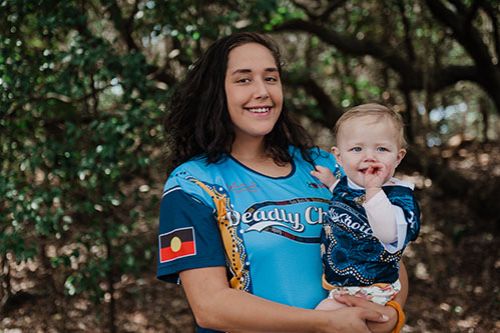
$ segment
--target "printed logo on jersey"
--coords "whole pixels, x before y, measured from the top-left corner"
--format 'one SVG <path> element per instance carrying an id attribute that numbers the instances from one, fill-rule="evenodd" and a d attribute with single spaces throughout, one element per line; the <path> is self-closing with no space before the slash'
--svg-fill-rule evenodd
<path id="1" fill-rule="evenodd" d="M 356 238 L 370 236 L 373 234 L 366 217 L 359 212 L 347 205 L 341 202 L 333 201 L 327 213 L 328 218 L 335 226 L 339 227 L 348 232 L 353 231 L 360 233 L 365 236 L 356 235 Z"/>
<path id="2" fill-rule="evenodd" d="M 246 192 L 254 192 L 258 191 L 258 187 L 256 183 L 255 182 L 249 183 L 251 184 L 239 183 L 234 182 L 230 184 L 228 190 L 231 192 L 237 193 Z"/>
<path id="3" fill-rule="evenodd" d="M 227 217 L 233 227 L 243 223 L 249 227 L 244 232 L 257 231 L 266 231 L 301 242 L 314 243 L 320 242 L 318 237 L 308 237 L 291 233 L 286 230 L 296 233 L 300 233 L 304 232 L 306 225 L 311 225 L 322 224 L 325 213 L 323 208 L 317 206 L 317 201 L 328 205 L 329 201 L 323 198 L 295 198 L 295 199 L 280 201 L 268 201 L 257 203 L 246 209 L 243 213 L 233 210 L 228 211 Z M 311 202 L 316 202 L 316 204 L 307 206 L 303 209 L 290 209 L 290 206 L 298 204 L 308 203 Z"/>
<path id="4" fill-rule="evenodd" d="M 176 229 L 168 233 L 163 234 L 159 235 L 159 241 L 160 245 L 159 248 L 160 254 L 159 252 L 160 263 L 165 263 L 177 259 L 189 256 L 196 255 L 196 245 L 193 226 L 186 228 L 182 228 Z"/>

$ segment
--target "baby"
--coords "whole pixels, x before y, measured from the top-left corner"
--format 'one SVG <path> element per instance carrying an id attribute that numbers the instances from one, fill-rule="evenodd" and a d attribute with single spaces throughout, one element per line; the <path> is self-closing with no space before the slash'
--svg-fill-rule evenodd
<path id="1" fill-rule="evenodd" d="M 402 181 L 393 177 L 396 168 L 406 154 L 403 122 L 399 114 L 384 106 L 377 104 L 364 104 L 353 108 L 344 113 L 335 125 L 334 132 L 336 143 L 332 150 L 339 164 L 343 167 L 345 174 L 341 179 L 337 180 L 329 169 L 319 166 L 311 173 L 331 189 L 333 196 L 323 227 L 322 242 L 321 249 L 324 269 L 323 286 L 330 291 L 329 296 L 318 305 L 316 309 L 331 310 L 345 306 L 335 300 L 333 296 L 337 294 L 355 295 L 383 305 L 392 300 L 400 290 L 399 275 L 399 264 L 403 250 L 409 241 L 415 240 L 419 232 L 420 220 L 419 207 L 413 194 L 413 185 Z"/>

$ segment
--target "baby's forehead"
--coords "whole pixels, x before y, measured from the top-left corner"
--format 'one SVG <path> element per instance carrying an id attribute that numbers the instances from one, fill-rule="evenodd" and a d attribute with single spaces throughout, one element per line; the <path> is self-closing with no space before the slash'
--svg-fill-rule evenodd
<path id="1" fill-rule="evenodd" d="M 398 146 L 400 143 L 400 129 L 397 122 L 393 119 L 385 115 L 377 115 L 369 114 L 367 115 L 361 115 L 345 119 L 339 127 L 335 139 L 337 143 L 341 139 L 349 139 L 356 140 L 360 137 L 367 139 L 374 135 L 384 141 L 397 141 Z"/>
<path id="2" fill-rule="evenodd" d="M 368 123 L 372 122 L 387 121 L 394 123 L 394 122 L 392 118 L 386 114 L 382 113 L 378 114 L 369 113 L 365 114 L 359 113 L 360 114 L 355 114 L 348 118 L 344 120 L 344 123 L 355 122 L 364 122 Z"/>
<path id="3" fill-rule="evenodd" d="M 354 127 L 367 127 L 377 125 L 381 125 L 390 127 L 397 131 L 399 127 L 397 122 L 389 116 L 384 114 L 368 114 L 364 115 L 357 115 L 350 117 L 346 119 L 339 125 L 337 134 L 344 134 L 342 135 L 348 134 L 343 129 L 347 127 L 351 128 Z"/>

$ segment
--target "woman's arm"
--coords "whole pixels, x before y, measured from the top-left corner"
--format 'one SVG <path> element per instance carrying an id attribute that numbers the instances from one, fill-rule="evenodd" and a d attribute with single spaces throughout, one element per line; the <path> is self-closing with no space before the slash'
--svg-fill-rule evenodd
<path id="1" fill-rule="evenodd" d="M 390 319 L 385 323 L 370 321 L 366 324 L 372 333 L 385 333 L 392 332 L 398 321 L 398 315 L 395 309 L 389 306 L 383 306 L 363 299 L 355 296 L 336 296 L 336 300 L 352 307 L 360 307 L 373 310 L 386 316 Z M 408 294 L 409 283 L 406 268 L 402 260 L 400 263 L 399 279 L 401 284 L 401 290 L 396 296 L 394 300 L 400 304 L 402 308 L 404 307 Z"/>
<path id="2" fill-rule="evenodd" d="M 396 296 L 394 300 L 398 302 L 401 305 L 402 309 L 406 303 L 409 291 L 409 283 L 407 271 L 403 261 L 402 259 L 400 262 L 399 278 L 401 285 L 401 289 L 399 293 Z"/>
<path id="3" fill-rule="evenodd" d="M 346 308 L 334 311 L 307 310 L 284 305 L 269 301 L 239 290 L 231 289 L 228 284 L 225 267 L 209 267 L 182 271 L 180 276 L 185 292 L 197 323 L 202 327 L 229 332 L 243 331 L 262 332 L 339 332 L 366 333 L 370 332 L 366 325 L 366 320 L 382 322 L 388 320 L 375 310 L 359 307 Z"/>

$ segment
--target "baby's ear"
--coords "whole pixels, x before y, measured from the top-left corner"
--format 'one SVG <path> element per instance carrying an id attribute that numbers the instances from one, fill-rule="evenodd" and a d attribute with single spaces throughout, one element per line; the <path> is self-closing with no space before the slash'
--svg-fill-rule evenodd
<path id="1" fill-rule="evenodd" d="M 399 164 L 402 160 L 406 154 L 407 150 L 403 148 L 398 151 L 397 159 L 397 163 L 399 166 Z"/>
<path id="2" fill-rule="evenodd" d="M 331 149 L 332 155 L 333 153 L 335 157 L 338 162 L 340 162 L 341 161 L 340 150 L 338 147 L 334 146 Z"/>

